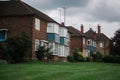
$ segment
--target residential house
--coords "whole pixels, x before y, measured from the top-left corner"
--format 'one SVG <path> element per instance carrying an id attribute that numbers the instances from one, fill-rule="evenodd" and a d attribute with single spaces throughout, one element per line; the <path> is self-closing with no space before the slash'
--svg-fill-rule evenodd
<path id="1" fill-rule="evenodd" d="M 62 24 L 58 24 L 53 22 L 49 22 L 47 25 L 47 41 L 48 39 L 49 43 L 52 47 L 53 54 L 54 56 L 53 55 L 54 59 L 55 60 L 57 60 L 55 61 L 60 60 L 67 61 L 67 57 L 69 53 L 69 51 L 68 40 L 69 42 L 68 38 L 69 40 L 68 36 L 68 32 L 64 24 L 60 25 Z"/>
<path id="2" fill-rule="evenodd" d="M 32 7 L 25 3 L 20 0 L 11 0 L 7 1 L 0 1 L 0 43 L 4 43 L 4 42 L 6 39 L 21 33 L 21 32 L 25 32 L 31 39 L 32 41 L 31 45 L 32 47 L 29 51 L 25 58 L 28 59 L 36 59 L 36 55 L 35 51 L 37 50 L 38 45 L 48 45 L 50 43 L 52 46 L 53 55 L 59 56 L 62 55 L 62 57 L 66 57 L 67 56 L 69 51 L 64 53 L 60 52 L 60 41 L 61 37 L 67 37 L 60 34 L 60 30 L 62 30 L 61 25 L 45 14 Z M 65 27 L 64 30 L 65 36 L 67 31 Z M 67 43 L 63 44 L 62 45 L 68 46 L 64 44 L 66 44 Z"/>
<path id="3" fill-rule="evenodd" d="M 101 26 L 98 24 L 97 28 L 98 26 L 98 30 L 97 34 L 95 30 L 94 32 L 91 27 L 86 33 L 85 31 L 85 33 L 88 38 L 87 44 L 87 48 L 89 51 L 90 53 L 90 51 L 95 52 L 99 51 L 102 55 L 106 55 L 109 54 L 109 43 L 110 39 L 103 33 L 101 33 Z"/>
<path id="4" fill-rule="evenodd" d="M 77 49 L 82 52 L 83 52 L 83 55 L 88 56 L 89 56 L 87 49 L 87 38 L 85 34 L 84 35 L 83 31 L 84 33 L 83 26 L 82 24 L 81 27 L 82 31 L 78 30 L 71 26 L 67 26 L 68 30 L 70 34 L 70 44 L 69 42 L 70 48 L 70 55 L 74 55 L 72 54 L 75 49 Z"/>

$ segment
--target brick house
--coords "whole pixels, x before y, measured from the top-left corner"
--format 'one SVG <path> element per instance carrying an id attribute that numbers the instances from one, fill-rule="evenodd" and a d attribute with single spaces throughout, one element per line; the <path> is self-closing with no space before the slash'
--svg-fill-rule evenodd
<path id="1" fill-rule="evenodd" d="M 81 27 L 82 31 L 78 30 L 71 26 L 67 26 L 68 30 L 70 34 L 70 45 L 69 43 L 70 47 L 70 55 L 72 55 L 73 50 L 77 49 L 82 52 L 83 52 L 83 55 L 88 56 L 87 47 L 87 38 L 85 34 L 84 35 L 83 31 L 84 33 L 83 26 L 82 24 Z"/>
<path id="2" fill-rule="evenodd" d="M 101 26 L 100 25 L 96 26 L 98 27 L 98 30 L 97 34 L 95 30 L 94 32 L 91 27 L 86 33 L 85 31 L 85 35 L 86 35 L 88 39 L 87 44 L 87 48 L 89 51 L 93 51 L 94 52 L 99 51 L 102 55 L 106 55 L 109 54 L 109 43 L 110 39 L 103 33 L 101 33 Z"/>
<path id="3" fill-rule="evenodd" d="M 87 32 L 84 32 L 84 27 L 82 24 L 80 27 L 80 30 L 78 30 L 71 26 L 67 26 L 68 30 L 70 34 L 70 44 L 69 42 L 70 48 L 70 55 L 72 55 L 73 50 L 77 48 L 78 50 L 79 48 L 79 51 L 83 52 L 83 53 L 86 57 L 90 57 L 90 51 L 95 52 L 99 51 L 102 55 L 106 55 L 109 54 L 109 41 L 110 39 L 103 33 L 101 33 L 101 26 L 98 25 L 98 30 L 97 34 L 95 30 L 94 32 L 91 27 Z"/>
<path id="4" fill-rule="evenodd" d="M 30 59 L 35 59 L 36 57 L 36 56 L 35 52 L 38 45 L 44 45 L 50 43 L 52 47 L 54 57 L 55 56 L 60 56 L 61 54 L 65 54 L 60 57 L 65 57 L 70 53 L 68 53 L 69 51 L 63 53 L 59 51 L 60 39 L 60 32 L 58 32 L 62 29 L 60 29 L 61 25 L 45 14 L 40 11 L 39 11 L 25 3 L 19 0 L 11 0 L 9 1 L 0 1 L 0 43 L 4 43 L 4 41 L 8 38 L 16 35 L 22 32 L 25 32 L 32 40 L 32 47 L 29 51 L 30 54 L 29 55 L 25 55 L 28 56 L 25 58 Z M 67 45 L 63 44 L 63 46 L 67 46 L 64 48 L 68 47 Z M 65 34 L 67 31 L 65 27 L 65 29 Z M 66 35 L 65 37 L 68 39 Z M 62 35 L 61 36 L 62 38 Z"/>

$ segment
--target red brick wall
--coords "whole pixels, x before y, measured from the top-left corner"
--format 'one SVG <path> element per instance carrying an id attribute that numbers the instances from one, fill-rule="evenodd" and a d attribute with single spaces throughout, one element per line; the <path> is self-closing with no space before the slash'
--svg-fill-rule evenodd
<path id="1" fill-rule="evenodd" d="M 31 55 L 32 53 L 31 58 L 34 59 L 36 58 L 35 53 L 35 46 L 34 48 L 35 44 L 35 39 L 44 40 L 46 39 L 46 34 L 47 28 L 46 30 L 47 26 L 46 28 L 47 23 L 43 20 L 41 20 L 41 25 L 40 23 L 41 26 L 39 31 L 37 30 L 35 30 L 34 21 L 35 18 L 32 16 L 21 16 L 17 17 L 18 16 L 14 17 L 0 17 L 0 29 L 8 29 L 7 36 L 7 38 L 14 36 L 22 32 L 25 32 L 32 40 L 32 49 L 29 50 L 29 52 Z"/>
<path id="2" fill-rule="evenodd" d="M 32 29 L 31 31 L 32 27 L 32 17 L 25 16 L 22 16 L 18 17 L 0 17 L 0 29 L 8 29 L 8 32 L 7 37 L 11 37 L 21 33 L 22 32 L 24 32 L 31 37 Z"/>
<path id="3" fill-rule="evenodd" d="M 82 39 L 79 37 L 71 37 L 70 41 L 71 39 L 71 42 L 70 51 L 72 55 L 73 50 L 76 49 L 80 49 L 78 50 L 82 51 Z"/>
<path id="4" fill-rule="evenodd" d="M 104 42 L 104 46 L 102 47 L 100 47 L 100 42 L 101 44 L 100 40 L 96 46 L 98 51 L 103 55 L 105 55 L 109 54 L 109 41 L 102 41 L 103 44 Z"/>
<path id="5" fill-rule="evenodd" d="M 25 32 L 31 39 L 32 35 L 31 36 L 32 33 L 32 29 L 33 25 L 32 27 L 32 21 L 33 21 L 32 17 L 28 16 L 17 16 L 19 17 L 15 16 L 17 17 L 0 17 L 0 29 L 8 29 L 7 34 L 7 38 L 15 36 L 23 32 Z M 30 55 L 31 49 L 27 52 L 29 53 L 26 53 L 26 56 L 30 56 L 29 57 L 26 58 L 30 58 L 31 55 Z"/>
<path id="6" fill-rule="evenodd" d="M 44 40 L 46 40 L 47 36 L 46 34 L 47 32 L 47 22 L 46 22 L 41 19 L 40 20 L 40 30 L 36 30 L 35 27 L 34 23 L 35 25 L 35 16 L 33 19 L 33 23 L 32 36 L 32 58 L 35 59 L 36 58 L 35 51 L 35 39 Z"/>

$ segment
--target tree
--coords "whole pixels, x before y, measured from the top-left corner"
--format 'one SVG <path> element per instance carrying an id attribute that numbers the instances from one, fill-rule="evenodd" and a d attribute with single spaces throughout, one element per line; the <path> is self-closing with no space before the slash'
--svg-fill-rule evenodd
<path id="1" fill-rule="evenodd" d="M 110 54 L 115 55 L 120 55 L 120 29 L 119 29 L 115 32 L 115 36 L 111 39 L 110 46 Z"/>

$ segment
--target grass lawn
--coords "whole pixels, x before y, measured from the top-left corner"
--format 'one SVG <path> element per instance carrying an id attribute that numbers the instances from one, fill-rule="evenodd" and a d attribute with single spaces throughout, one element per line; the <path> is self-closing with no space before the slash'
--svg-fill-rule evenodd
<path id="1" fill-rule="evenodd" d="M 28 63 L 18 64 L 14 64 L 0 65 L 0 80 L 120 80 L 120 64 L 101 63 L 90 63 L 86 62 L 80 63 L 53 63 L 55 64 L 36 62 L 38 63 Z"/>

